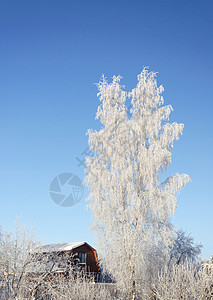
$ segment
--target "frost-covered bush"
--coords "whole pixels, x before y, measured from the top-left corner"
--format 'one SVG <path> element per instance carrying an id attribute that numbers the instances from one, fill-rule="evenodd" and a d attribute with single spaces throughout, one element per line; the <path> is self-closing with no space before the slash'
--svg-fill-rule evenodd
<path id="1" fill-rule="evenodd" d="M 203 263 L 202 264 L 200 269 L 199 274 L 201 280 L 201 284 L 203 299 L 208 300 L 209 300 L 213 299 L 213 255 L 207 262 Z"/>
<path id="2" fill-rule="evenodd" d="M 61 277 L 54 278 L 52 282 L 49 282 L 48 290 L 48 294 L 51 298 L 51 300 L 63 300 L 67 299 L 84 300 L 89 300 L 112 299 L 110 291 L 106 286 L 94 283 L 94 281 L 90 278 L 81 272 L 71 275 L 67 278 Z"/>
<path id="3" fill-rule="evenodd" d="M 187 261 L 184 263 L 179 265 L 175 264 L 169 268 L 166 266 L 162 269 L 159 275 L 155 285 L 155 291 L 157 299 L 162 300 L 177 300 L 181 299 L 196 300 L 202 299 L 200 291 L 200 284 L 199 286 L 200 279 L 198 275 L 197 269 L 190 263 Z"/>
<path id="4" fill-rule="evenodd" d="M 177 300 L 181 299 L 190 300 L 209 300 L 213 299 L 213 268 L 212 259 L 205 263 L 195 264 L 186 260 L 182 263 L 178 264 L 174 264 L 170 267 L 166 266 L 160 272 L 156 281 L 154 289 L 156 298 L 158 300 Z"/>
<path id="5" fill-rule="evenodd" d="M 29 227 L 22 224 L 16 219 L 15 229 L 11 232 L 6 232 L 5 230 L 1 230 L 0 239 L 0 299 L 23 299 L 23 290 L 25 289 L 26 285 L 25 277 L 28 264 L 30 263 L 30 250 L 35 244 L 34 232 Z"/>

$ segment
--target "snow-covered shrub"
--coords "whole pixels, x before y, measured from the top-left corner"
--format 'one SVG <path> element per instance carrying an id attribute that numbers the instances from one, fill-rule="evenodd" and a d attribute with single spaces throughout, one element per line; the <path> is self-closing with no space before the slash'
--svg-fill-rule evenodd
<path id="1" fill-rule="evenodd" d="M 26 284 L 25 278 L 27 267 L 30 262 L 30 250 L 35 244 L 34 231 L 30 230 L 28 226 L 21 224 L 17 218 L 15 228 L 13 232 L 7 232 L 3 230 L 1 231 L 0 240 L 0 299 L 22 299 L 25 297 L 23 295 Z"/>
<path id="2" fill-rule="evenodd" d="M 157 300 L 177 300 L 181 299 L 192 300 L 209 300 L 213 299 L 213 262 L 212 257 L 208 262 L 196 264 L 187 260 L 179 264 L 174 264 L 171 266 L 165 266 L 160 272 L 156 281 L 154 289 Z"/>
<path id="3" fill-rule="evenodd" d="M 200 278 L 198 275 L 198 271 L 196 267 L 191 263 L 186 261 L 181 264 L 173 264 L 170 268 L 166 265 L 160 272 L 156 282 L 154 290 L 156 295 L 156 299 L 161 300 L 177 300 L 181 299 L 190 300 L 202 300 L 200 284 Z"/>

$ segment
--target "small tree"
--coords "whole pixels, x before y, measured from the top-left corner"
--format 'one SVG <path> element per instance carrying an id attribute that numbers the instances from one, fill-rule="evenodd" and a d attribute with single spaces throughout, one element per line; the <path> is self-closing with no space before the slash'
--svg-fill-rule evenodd
<path id="1" fill-rule="evenodd" d="M 89 207 L 92 212 L 94 220 L 94 226 L 99 242 L 99 255 L 103 264 L 125 292 L 127 297 L 135 299 L 140 290 L 145 294 L 145 287 L 152 277 L 150 270 L 154 269 L 148 264 L 161 263 L 165 257 L 169 239 L 173 233 L 170 224 L 169 217 L 175 213 L 176 205 L 176 195 L 190 179 L 186 174 L 170 176 L 161 183 L 158 175 L 169 167 L 171 160 L 171 150 L 173 146 L 173 141 L 179 137 L 183 130 L 183 124 L 171 123 L 166 122 L 172 110 L 171 105 L 163 106 L 163 99 L 161 95 L 163 87 L 157 87 L 156 74 L 145 69 L 138 76 L 138 84 L 128 95 L 120 84 L 121 76 L 113 77 L 112 83 L 108 84 L 104 76 L 98 86 L 99 91 L 98 96 L 101 102 L 97 112 L 96 118 L 101 120 L 102 128 L 98 131 L 88 130 L 89 140 L 89 146 L 95 156 L 87 157 L 86 182 L 90 190 L 89 201 Z M 126 102 L 127 95 L 131 100 L 130 118 L 128 116 Z"/>
<path id="2" fill-rule="evenodd" d="M 179 264 L 187 260 L 190 261 L 194 261 L 198 258 L 201 253 L 201 250 L 203 246 L 200 244 L 195 244 L 193 239 L 191 235 L 188 235 L 181 229 L 176 232 L 177 236 L 174 242 L 171 246 L 170 257 L 170 263 L 177 264 Z"/>
<path id="3" fill-rule="evenodd" d="M 25 278 L 27 267 L 30 262 L 30 250 L 35 244 L 34 233 L 26 226 L 20 223 L 17 218 L 15 225 L 15 229 L 13 232 L 9 233 L 3 230 L 1 231 L 0 244 L 0 271 L 1 293 L 1 297 L 7 299 L 15 299 L 19 297 L 23 290 Z"/>

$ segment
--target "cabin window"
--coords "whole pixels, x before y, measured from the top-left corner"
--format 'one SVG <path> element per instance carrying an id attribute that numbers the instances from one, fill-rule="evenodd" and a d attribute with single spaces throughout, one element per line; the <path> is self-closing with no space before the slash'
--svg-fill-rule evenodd
<path id="1" fill-rule="evenodd" d="M 80 263 L 86 263 L 85 254 L 86 253 L 79 253 L 79 257 Z"/>

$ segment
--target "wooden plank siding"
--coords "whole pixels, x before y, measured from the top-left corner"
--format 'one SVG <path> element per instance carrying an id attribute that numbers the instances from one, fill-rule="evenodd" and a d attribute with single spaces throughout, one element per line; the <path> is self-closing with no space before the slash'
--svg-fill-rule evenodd
<path id="1" fill-rule="evenodd" d="M 71 250 L 65 251 L 66 252 L 71 255 L 71 253 L 76 256 L 80 253 L 84 253 L 85 255 L 85 263 L 86 271 L 89 272 L 99 273 L 100 271 L 99 265 L 98 262 L 96 250 L 92 248 L 89 244 L 85 243 L 85 244 Z"/>

